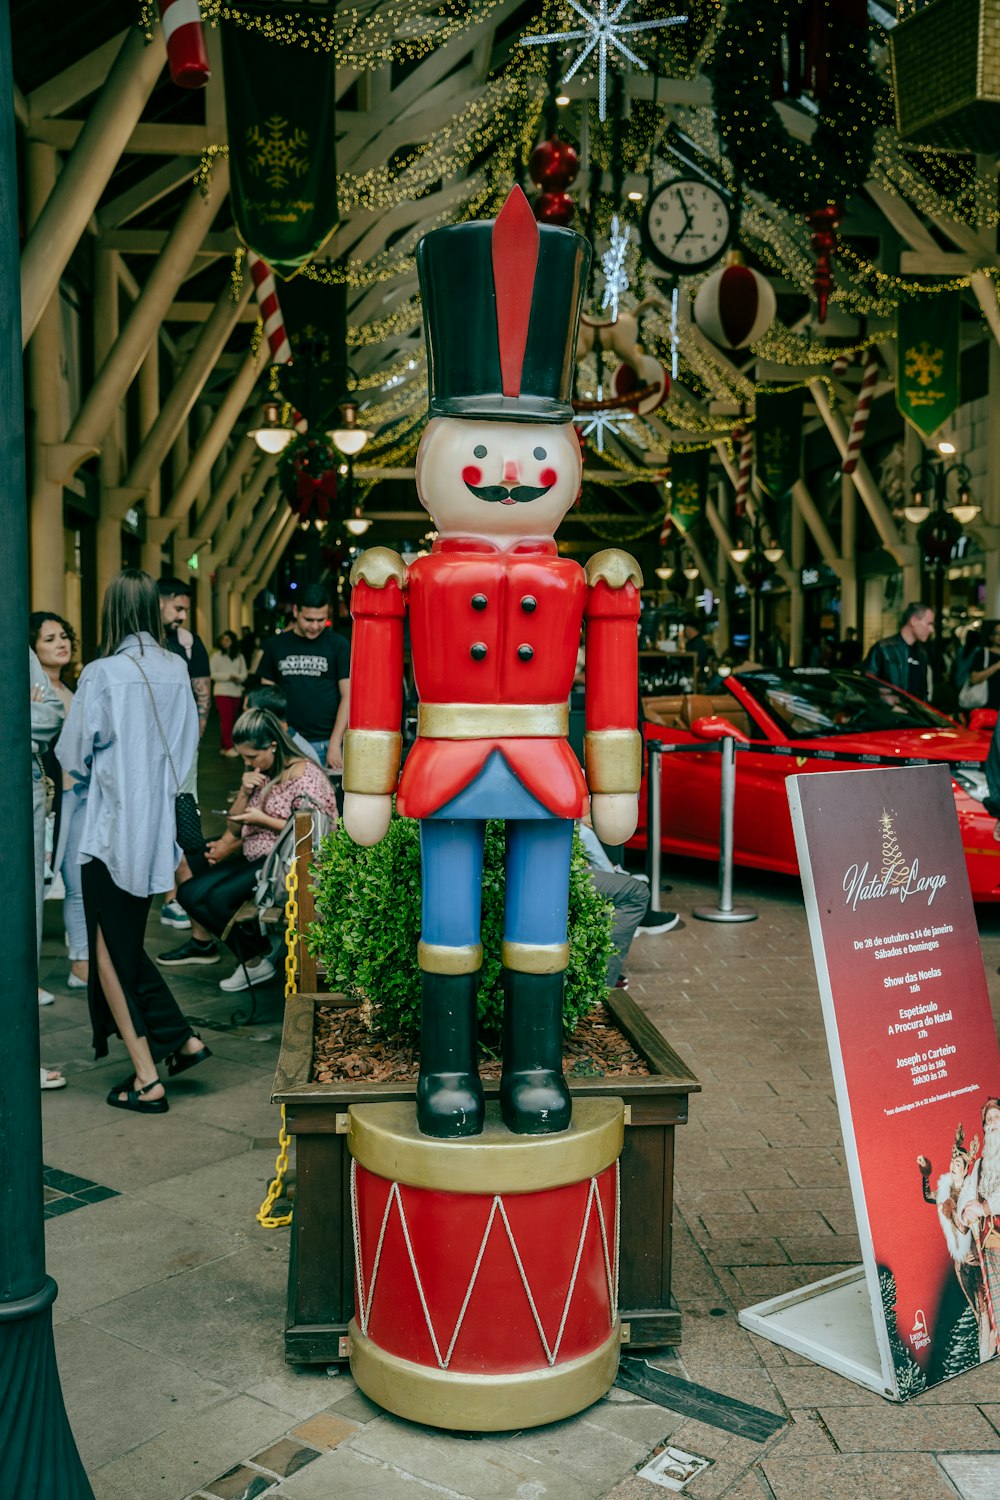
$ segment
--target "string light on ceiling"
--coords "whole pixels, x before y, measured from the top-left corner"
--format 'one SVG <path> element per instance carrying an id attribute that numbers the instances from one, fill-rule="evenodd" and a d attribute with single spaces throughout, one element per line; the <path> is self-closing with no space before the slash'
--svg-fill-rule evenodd
<path id="1" fill-rule="evenodd" d="M 598 0 L 596 11 L 589 11 L 577 0 L 568 0 L 569 7 L 585 22 L 582 28 L 521 38 L 521 46 L 559 45 L 572 41 L 584 41 L 585 45 L 561 81 L 563 85 L 568 83 L 596 49 L 597 53 L 598 111 L 600 122 L 607 119 L 607 79 L 612 48 L 644 72 L 648 66 L 623 40 L 624 36 L 655 29 L 680 25 L 689 20 L 686 14 L 662 19 L 630 22 L 620 20 L 631 0 Z"/>
<path id="2" fill-rule="evenodd" d="M 621 436 L 620 424 L 634 420 L 634 413 L 616 410 L 610 412 L 599 410 L 576 419 L 581 428 L 581 434 L 584 439 L 593 436 L 599 453 L 603 454 L 605 436 Z M 603 400 L 603 386 L 599 383 L 597 387 L 597 401 Z"/>
<path id="3" fill-rule="evenodd" d="M 618 320 L 620 298 L 628 291 L 629 279 L 624 262 L 632 227 L 627 225 L 622 229 L 617 214 L 613 216 L 609 249 L 602 256 L 602 267 L 605 278 L 601 304 L 601 310 L 610 309 L 613 322 Z"/>

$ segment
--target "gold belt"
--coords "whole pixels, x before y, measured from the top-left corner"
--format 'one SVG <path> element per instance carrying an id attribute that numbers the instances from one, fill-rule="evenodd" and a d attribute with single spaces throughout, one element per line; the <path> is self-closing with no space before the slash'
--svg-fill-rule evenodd
<path id="1" fill-rule="evenodd" d="M 531 737 L 555 738 L 568 736 L 569 711 L 567 703 L 537 705 L 452 704 L 422 703 L 418 705 L 418 737 L 462 740 L 482 738 L 508 738 Z"/>

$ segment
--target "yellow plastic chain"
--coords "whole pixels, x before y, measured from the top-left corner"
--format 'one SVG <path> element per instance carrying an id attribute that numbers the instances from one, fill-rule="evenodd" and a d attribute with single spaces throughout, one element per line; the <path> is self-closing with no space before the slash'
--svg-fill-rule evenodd
<path id="1" fill-rule="evenodd" d="M 282 1196 L 284 1177 L 288 1167 L 288 1149 L 292 1139 L 286 1129 L 286 1109 L 282 1103 L 274 1179 L 270 1184 L 265 1198 L 256 1216 L 257 1222 L 264 1228 L 284 1227 L 292 1222 L 292 1212 L 279 1216 L 272 1213 L 275 1202 Z M 284 997 L 286 1001 L 295 993 L 297 980 L 297 935 L 299 911 L 297 898 L 298 884 L 298 857 L 292 857 L 285 883 L 287 892 L 285 938 L 286 948 Z"/>

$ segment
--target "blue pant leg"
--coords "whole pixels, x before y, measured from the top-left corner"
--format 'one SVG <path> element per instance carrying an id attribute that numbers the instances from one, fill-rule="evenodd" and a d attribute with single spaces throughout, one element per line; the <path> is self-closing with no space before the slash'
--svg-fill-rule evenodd
<path id="1" fill-rule="evenodd" d="M 432 818 L 420 820 L 422 873 L 422 919 L 421 942 L 435 946 L 464 948 L 476 945 L 480 942 L 483 857 L 485 822 L 480 820 Z"/>
<path id="2" fill-rule="evenodd" d="M 574 824 L 572 820 L 549 818 L 508 821 L 506 828 L 506 882 L 504 939 L 508 942 L 532 945 L 564 944 L 567 940 L 570 859 Z"/>

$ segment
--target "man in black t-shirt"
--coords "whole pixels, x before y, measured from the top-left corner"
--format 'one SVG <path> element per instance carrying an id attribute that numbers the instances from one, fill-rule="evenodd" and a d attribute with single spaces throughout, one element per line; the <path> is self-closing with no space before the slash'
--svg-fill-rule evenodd
<path id="1" fill-rule="evenodd" d="M 262 683 L 280 686 L 286 694 L 288 722 L 316 751 L 320 764 L 338 773 L 343 769 L 343 741 L 348 721 L 349 699 L 350 645 L 327 626 L 329 605 L 322 585 L 310 584 L 299 590 L 292 630 L 266 639 L 258 669 Z"/>

